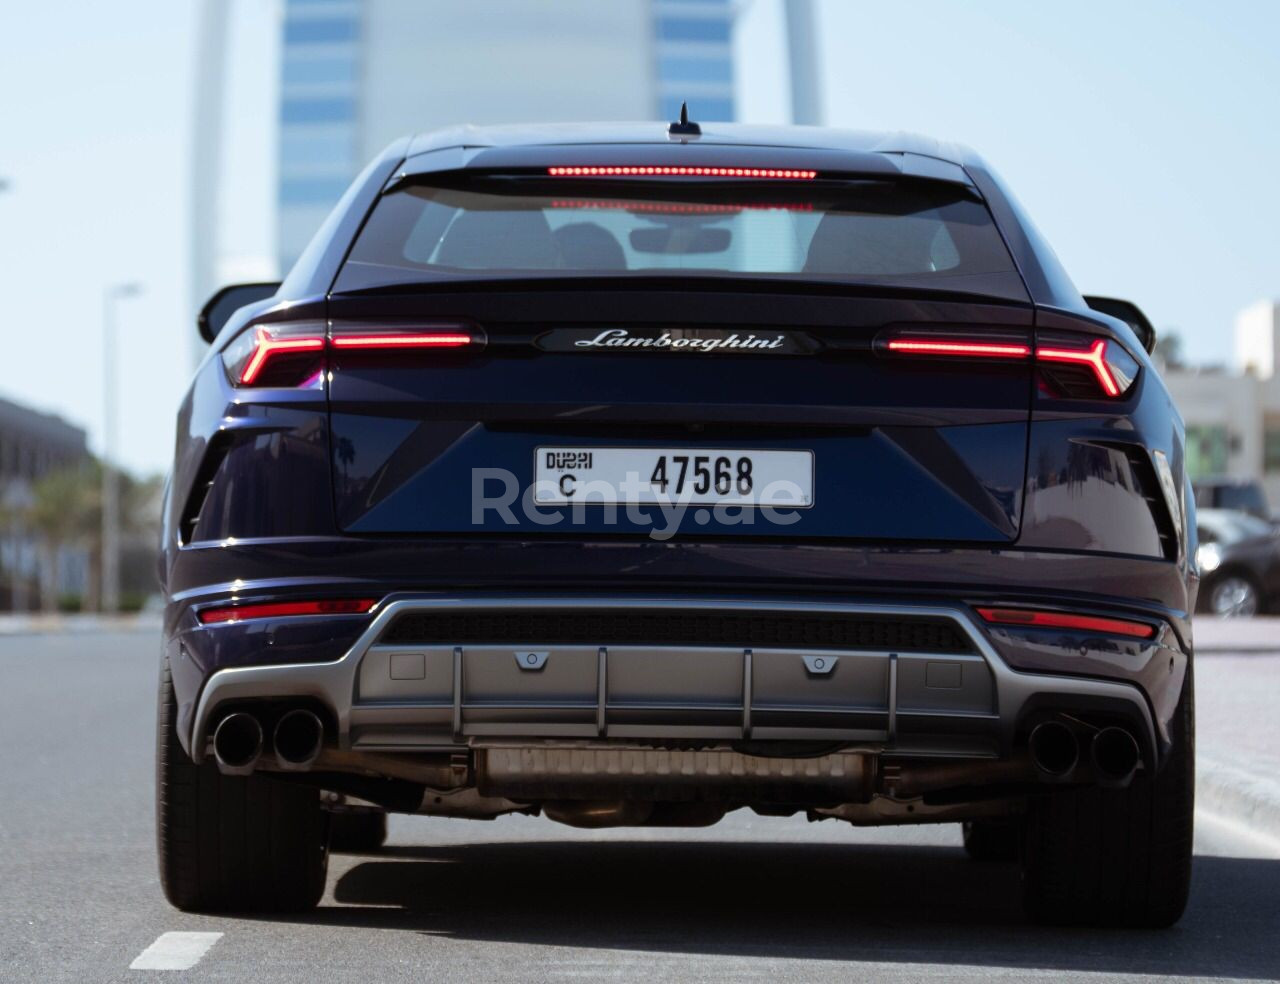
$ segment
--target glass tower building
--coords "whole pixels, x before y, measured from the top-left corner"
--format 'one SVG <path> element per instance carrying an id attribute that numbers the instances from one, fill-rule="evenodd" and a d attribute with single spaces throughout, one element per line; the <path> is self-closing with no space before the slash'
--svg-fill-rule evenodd
<path id="1" fill-rule="evenodd" d="M 458 123 L 481 124 L 596 120 L 675 119 L 684 100 L 697 120 L 734 120 L 732 35 L 734 8 L 731 0 L 490 0 L 476 6 L 449 0 L 285 0 L 279 122 L 278 259 L 284 273 L 362 165 L 397 136 Z"/>
<path id="2" fill-rule="evenodd" d="M 283 28 L 279 122 L 279 251 L 282 273 L 286 271 L 321 221 L 360 168 L 357 111 L 360 100 L 363 0 L 288 0 Z"/>
<path id="3" fill-rule="evenodd" d="M 652 0 L 652 13 L 656 90 L 655 118 L 665 120 L 678 119 L 681 102 L 688 101 L 700 120 L 731 121 L 735 119 L 732 41 L 733 11 L 730 0 Z"/>

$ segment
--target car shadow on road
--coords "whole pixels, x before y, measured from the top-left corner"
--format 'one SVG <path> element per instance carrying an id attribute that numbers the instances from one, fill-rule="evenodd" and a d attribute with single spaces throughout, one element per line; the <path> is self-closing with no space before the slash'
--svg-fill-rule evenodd
<path id="1" fill-rule="evenodd" d="M 1280 861 L 1197 856 L 1192 904 L 1180 925 L 1164 932 L 1044 928 L 1027 923 L 1019 908 L 1019 879 L 1015 866 L 976 863 L 952 848 L 812 844 L 555 841 L 392 848 L 356 862 L 333 885 L 334 903 L 300 920 L 327 925 L 399 929 L 472 940 L 678 953 L 1028 968 L 1201 977 L 1271 978 L 1280 973 L 1280 935 L 1274 930 L 1280 908 Z"/>

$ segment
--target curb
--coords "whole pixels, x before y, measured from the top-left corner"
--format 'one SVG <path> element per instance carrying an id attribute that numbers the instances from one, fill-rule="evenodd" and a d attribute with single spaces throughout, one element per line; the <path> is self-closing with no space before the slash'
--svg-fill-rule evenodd
<path id="1" fill-rule="evenodd" d="M 52 634 L 87 634 L 107 632 L 129 632 L 158 631 L 162 625 L 161 617 L 152 614 L 113 616 L 94 615 L 0 615 L 0 638 Z"/>
<path id="2" fill-rule="evenodd" d="M 1196 793 L 1197 806 L 1220 816 L 1227 817 L 1269 838 L 1280 840 L 1280 783 L 1274 779 L 1261 777 L 1202 753 L 1197 753 L 1197 770 Z"/>
<path id="3" fill-rule="evenodd" d="M 1194 619 L 1194 651 L 1198 654 L 1243 654 L 1280 653 L 1280 616 L 1259 616 L 1237 619 L 1200 615 Z"/>

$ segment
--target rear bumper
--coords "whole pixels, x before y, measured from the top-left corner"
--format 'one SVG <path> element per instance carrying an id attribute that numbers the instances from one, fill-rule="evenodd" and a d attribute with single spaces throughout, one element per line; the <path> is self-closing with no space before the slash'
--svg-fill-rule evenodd
<path id="1" fill-rule="evenodd" d="M 1138 737 L 1148 764 L 1159 762 L 1164 724 L 1143 687 L 1134 681 L 1017 670 L 964 603 L 894 604 L 823 599 L 662 594 L 601 597 L 583 595 L 421 594 L 396 596 L 383 605 L 352 646 L 332 661 L 226 667 L 209 674 L 190 714 L 190 750 L 197 762 L 204 757 L 209 732 L 221 710 L 246 701 L 304 699 L 320 703 L 333 717 L 339 749 L 374 752 L 441 752 L 513 741 L 812 742 L 873 749 L 889 757 L 1006 757 L 1037 713 L 1065 711 L 1124 722 Z M 912 646 L 920 634 L 906 633 L 884 646 L 779 642 L 733 646 L 720 638 L 695 644 L 648 643 L 631 638 L 618 645 L 615 629 L 561 644 L 536 637 L 493 644 L 466 638 L 404 639 L 404 633 L 388 634 L 404 615 L 444 614 L 459 620 L 476 611 L 509 616 L 560 613 L 576 623 L 619 610 L 645 614 L 682 613 L 698 619 L 728 620 L 741 615 L 779 619 L 872 619 L 950 627 L 956 642 Z"/>

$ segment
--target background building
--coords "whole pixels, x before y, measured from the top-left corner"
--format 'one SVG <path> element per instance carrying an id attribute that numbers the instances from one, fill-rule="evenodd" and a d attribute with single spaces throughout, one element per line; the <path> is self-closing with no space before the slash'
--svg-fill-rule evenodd
<path id="1" fill-rule="evenodd" d="M 55 415 L 46 414 L 0 398 L 0 489 L 29 485 L 50 472 L 79 462 L 87 456 L 87 432 Z"/>
<path id="2" fill-rule="evenodd" d="M 39 537 L 28 526 L 25 518 L 34 501 L 33 488 L 43 477 L 88 461 L 86 431 L 54 415 L 43 413 L 0 398 L 0 611 L 16 607 L 26 609 L 42 593 L 77 596 L 85 590 L 88 573 L 86 551 L 73 547 L 59 546 L 57 583 L 40 584 L 42 572 L 49 573 L 42 564 Z"/>
<path id="3" fill-rule="evenodd" d="M 283 27 L 279 146 L 279 265 L 285 272 L 359 169 L 396 136 L 461 123 L 484 124 L 597 120 L 674 119 L 685 99 L 699 120 L 735 119 L 732 30 L 735 5 L 728 0 L 488 0 L 481 7 L 444 0 L 287 0 Z"/>
<path id="4" fill-rule="evenodd" d="M 1263 300 L 1239 312 L 1234 325 L 1234 364 L 1231 369 L 1168 368 L 1163 373 L 1186 423 L 1189 472 L 1193 479 L 1217 474 L 1262 481 L 1273 511 L 1280 511 L 1280 373 L 1280 303 Z"/>

